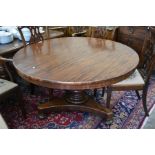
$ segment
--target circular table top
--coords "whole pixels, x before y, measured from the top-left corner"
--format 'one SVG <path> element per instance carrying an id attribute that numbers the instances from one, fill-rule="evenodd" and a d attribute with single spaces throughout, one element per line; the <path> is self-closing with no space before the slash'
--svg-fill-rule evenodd
<path id="1" fill-rule="evenodd" d="M 138 55 L 134 50 L 127 46 L 117 42 L 97 38 L 77 37 L 66 37 L 62 38 L 58 38 L 54 39 L 46 40 L 40 43 L 28 45 L 27 47 L 21 49 L 17 52 L 13 58 L 13 63 L 18 72 L 19 75 L 26 80 L 37 85 L 52 88 L 73 90 L 77 90 L 99 88 L 113 84 L 125 79 L 132 73 L 139 63 L 139 59 Z"/>

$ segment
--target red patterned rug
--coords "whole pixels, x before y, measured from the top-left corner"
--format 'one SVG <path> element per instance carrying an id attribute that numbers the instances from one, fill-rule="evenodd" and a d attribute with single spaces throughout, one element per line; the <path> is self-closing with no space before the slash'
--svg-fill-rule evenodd
<path id="1" fill-rule="evenodd" d="M 48 113 L 46 119 L 39 119 L 37 109 L 37 104 L 49 99 L 48 98 L 47 90 L 44 88 L 37 88 L 38 92 L 34 95 L 30 95 L 29 89 L 23 90 L 24 94 L 25 106 L 27 114 L 27 118 L 23 119 L 22 115 L 20 110 L 13 100 L 8 103 L 4 103 L 1 107 L 1 112 L 9 127 L 10 128 L 19 128 L 30 129 L 35 128 L 39 129 L 43 128 L 56 129 L 97 129 L 107 129 L 112 128 L 123 129 L 128 128 L 133 129 L 140 128 L 142 123 L 145 118 L 141 100 L 139 101 L 134 91 L 118 92 L 113 92 L 111 103 L 112 105 L 112 110 L 114 114 L 113 120 L 108 121 L 98 116 L 85 112 L 66 112 Z M 150 83 L 147 99 L 147 104 L 149 111 L 155 103 L 155 80 L 152 79 Z M 94 99 L 100 104 L 105 104 L 104 99 L 100 97 L 102 92 L 98 91 L 98 97 Z M 56 90 L 54 92 L 54 96 L 58 97 L 62 96 L 64 92 Z M 87 94 L 92 95 L 91 90 Z"/>

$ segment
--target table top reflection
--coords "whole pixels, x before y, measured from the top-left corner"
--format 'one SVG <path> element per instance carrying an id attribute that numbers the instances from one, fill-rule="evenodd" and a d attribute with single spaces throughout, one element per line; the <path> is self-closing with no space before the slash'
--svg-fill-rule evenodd
<path id="1" fill-rule="evenodd" d="M 52 88 L 76 90 L 79 89 L 88 89 L 99 88 L 110 85 L 125 79 L 131 74 L 137 66 L 139 62 L 139 58 L 137 54 L 134 50 L 127 46 L 117 42 L 97 38 L 79 37 L 63 37 L 65 38 L 60 38 L 45 40 L 42 42 L 35 44 L 28 45 L 27 47 L 21 49 L 17 52 L 13 58 L 13 63 L 19 74 L 23 78 L 28 81 L 38 85 L 47 87 Z"/>

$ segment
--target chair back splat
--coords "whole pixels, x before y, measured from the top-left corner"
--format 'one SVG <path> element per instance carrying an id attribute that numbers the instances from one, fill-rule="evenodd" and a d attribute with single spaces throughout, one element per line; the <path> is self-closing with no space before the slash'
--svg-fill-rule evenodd
<path id="1" fill-rule="evenodd" d="M 27 44 L 22 31 L 23 28 L 28 28 L 31 34 L 31 37 L 29 43 L 31 44 L 39 42 L 44 40 L 42 35 L 41 34 L 39 30 L 39 26 L 18 26 L 18 30 L 21 36 L 24 46 L 28 45 Z"/>
<path id="2" fill-rule="evenodd" d="M 144 60 L 142 65 L 142 69 L 141 67 L 140 71 L 146 83 L 148 83 L 149 80 L 155 65 L 155 55 L 154 51 L 155 37 L 155 28 L 151 27 L 149 27 L 149 31 L 148 38 L 147 43 L 148 41 L 144 55 Z"/>

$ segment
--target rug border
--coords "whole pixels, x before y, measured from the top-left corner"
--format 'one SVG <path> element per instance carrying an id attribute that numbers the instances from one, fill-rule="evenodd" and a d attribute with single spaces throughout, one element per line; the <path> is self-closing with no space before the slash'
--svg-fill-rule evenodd
<path id="1" fill-rule="evenodd" d="M 149 116 L 145 117 L 147 116 L 145 116 L 141 123 L 139 127 L 139 129 L 143 129 L 145 125 L 149 118 Z M 149 115 L 151 115 L 151 114 L 155 108 L 155 104 L 153 104 L 149 111 Z"/>

